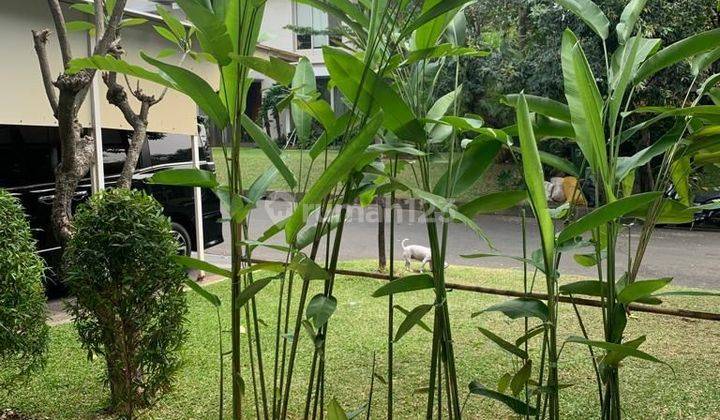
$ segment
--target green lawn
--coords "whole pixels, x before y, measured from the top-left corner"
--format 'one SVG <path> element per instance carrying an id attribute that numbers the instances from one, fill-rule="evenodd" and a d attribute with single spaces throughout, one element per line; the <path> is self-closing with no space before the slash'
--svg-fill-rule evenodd
<path id="1" fill-rule="evenodd" d="M 460 199 L 465 201 L 480 195 L 501 190 L 500 178 L 511 176 L 517 177 L 517 172 L 512 165 L 501 164 L 491 166 L 483 177 L 471 188 L 464 192 Z M 321 175 L 324 163 L 324 154 L 310 167 L 309 153 L 296 150 L 287 150 L 282 153 L 289 167 L 298 179 L 304 179 L 310 169 L 310 185 Z M 243 177 L 243 185 L 248 186 L 260 175 L 271 166 L 271 163 L 260 149 L 254 148 L 242 148 L 241 154 Z M 218 176 L 224 183 L 226 176 L 225 159 L 221 148 L 214 148 L 213 153 Z M 431 178 L 435 181 L 447 170 L 447 161 L 438 160 L 431 164 Z M 403 171 L 399 174 L 399 178 L 410 185 L 416 185 L 415 179 L 411 165 L 407 165 Z M 289 187 L 279 175 L 270 186 L 270 190 L 277 191 L 289 191 Z M 329 150 L 328 155 L 328 163 L 337 156 L 337 150 Z M 407 197 L 407 193 L 402 191 L 398 193 L 398 197 Z M 303 176 L 299 176 L 301 169 Z"/>
<path id="2" fill-rule="evenodd" d="M 622 368 L 624 407 L 627 418 L 720 418 L 720 329 L 717 323 L 638 313 L 629 320 L 627 333 L 631 338 L 647 333 L 649 340 L 640 348 L 668 362 L 675 372 L 665 365 L 627 359 Z M 328 368 L 326 396 L 337 399 L 347 410 L 360 406 L 367 397 L 373 353 L 377 354 L 379 372 L 385 369 L 386 300 L 370 297 L 381 281 L 340 277 L 335 289 L 339 307 L 331 320 L 327 354 Z M 79 347 L 72 324 L 52 328 L 49 364 L 45 371 L 15 388 L 11 394 L 0 392 L 0 407 L 14 407 L 27 414 L 55 419 L 83 419 L 98 416 L 107 400 L 107 390 L 103 384 L 103 363 L 99 360 L 88 362 L 86 353 Z M 208 419 L 217 418 L 218 379 L 216 321 L 214 312 L 204 300 L 190 292 L 188 321 L 189 337 L 181 355 L 184 363 L 173 390 L 153 408 L 143 414 L 143 418 L 187 418 Z M 449 296 L 455 339 L 459 380 L 464 390 L 469 381 L 476 378 L 491 387 L 510 366 L 509 357 L 477 332 L 478 325 L 488 328 L 508 339 L 514 339 L 521 330 L 522 321 L 508 322 L 500 314 L 488 314 L 472 319 L 471 314 L 505 298 L 453 290 Z M 396 417 L 401 418 L 419 418 L 424 406 L 424 396 L 413 391 L 424 386 L 430 350 L 428 333 L 416 327 L 396 345 Z M 569 344 L 562 353 L 561 382 L 574 385 L 562 391 L 562 417 L 580 419 L 597 417 L 596 388 L 587 349 Z M 450 280 L 493 287 L 520 289 L 522 280 L 519 271 L 451 266 L 448 270 Z M 301 338 L 292 409 L 294 418 L 299 417 L 310 354 L 310 342 L 304 334 Z M 260 315 L 267 322 L 264 346 L 268 359 L 272 350 L 273 324 L 277 286 L 271 285 L 259 295 Z M 473 396 L 467 401 L 466 418 L 511 418 L 507 409 L 497 403 Z M 712 298 L 673 298 L 665 305 L 718 312 L 720 300 Z M 579 333 L 571 307 L 562 304 L 560 314 L 560 337 Z M 395 301 L 407 308 L 432 301 L 429 291 L 399 295 Z M 377 383 L 373 406 L 373 418 L 383 418 L 385 410 L 385 386 Z M 582 308 L 582 312 L 593 337 L 599 337 L 598 309 Z M 223 298 L 224 319 L 228 320 L 229 283 L 221 282 L 208 287 Z M 344 263 L 345 268 L 369 270 L 373 263 Z"/>

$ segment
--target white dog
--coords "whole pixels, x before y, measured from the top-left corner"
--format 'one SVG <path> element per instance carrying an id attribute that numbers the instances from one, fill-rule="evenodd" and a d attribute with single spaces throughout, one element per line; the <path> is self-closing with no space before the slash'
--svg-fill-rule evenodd
<path id="1" fill-rule="evenodd" d="M 401 244 L 403 249 L 403 258 L 405 261 L 405 265 L 406 269 L 410 269 L 411 260 L 416 260 L 422 262 L 422 265 L 420 269 L 420 273 L 424 271 L 425 265 L 429 263 L 432 269 L 432 260 L 431 249 L 427 247 L 418 245 L 406 245 L 406 242 L 410 240 L 406 238 L 402 240 Z M 445 264 L 445 269 L 449 266 L 446 262 Z"/>

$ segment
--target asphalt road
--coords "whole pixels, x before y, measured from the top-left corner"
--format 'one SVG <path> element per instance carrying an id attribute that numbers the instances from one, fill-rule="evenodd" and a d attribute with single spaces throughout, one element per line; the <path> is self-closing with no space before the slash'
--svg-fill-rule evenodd
<path id="1" fill-rule="evenodd" d="M 693 231 L 677 229 L 657 229 L 648 248 L 639 278 L 674 277 L 673 284 L 680 286 L 720 289 L 720 231 Z M 521 219 L 514 216 L 490 215 L 478 217 L 476 221 L 494 243 L 498 251 L 491 251 L 487 244 L 464 225 L 452 224 L 449 229 L 448 252 L 447 260 L 449 264 L 507 268 L 520 268 L 520 263 L 510 259 L 498 258 L 466 259 L 459 255 L 480 252 L 497 252 L 502 254 L 522 256 Z M 350 207 L 340 252 L 341 260 L 370 259 L 377 258 L 377 209 L 374 205 L 364 209 L 357 206 Z M 421 212 L 413 210 L 397 210 L 395 251 L 398 261 L 402 251 L 400 240 L 410 238 L 409 243 L 427 245 L 427 228 Z M 290 214 L 290 203 L 279 201 L 261 201 L 257 209 L 251 211 L 250 238 L 257 238 L 269 227 Z M 229 263 L 229 228 L 227 222 L 224 228 L 225 242 L 207 250 L 209 260 L 219 263 Z M 559 271 L 565 274 L 596 275 L 596 269 L 580 267 L 569 255 L 561 261 Z M 535 220 L 528 217 L 528 249 L 531 251 L 539 247 L 539 237 Z M 618 248 L 618 267 L 626 268 L 627 233 L 623 233 Z M 266 248 L 259 248 L 253 255 L 258 258 L 274 259 L 280 256 L 279 252 Z M 280 232 L 270 243 L 282 244 L 284 238 Z M 638 229 L 634 228 L 631 240 L 637 241 Z M 414 263 L 413 268 L 418 268 L 420 263 Z M 324 255 L 323 247 L 320 255 Z"/>

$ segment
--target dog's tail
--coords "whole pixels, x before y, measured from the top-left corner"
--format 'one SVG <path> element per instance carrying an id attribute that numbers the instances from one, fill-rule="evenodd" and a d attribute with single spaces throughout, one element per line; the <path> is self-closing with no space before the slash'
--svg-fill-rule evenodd
<path id="1" fill-rule="evenodd" d="M 410 239 L 406 238 L 402 240 L 401 243 L 402 248 L 405 249 L 406 247 L 406 245 L 405 245 L 407 241 L 410 241 L 408 240 Z"/>

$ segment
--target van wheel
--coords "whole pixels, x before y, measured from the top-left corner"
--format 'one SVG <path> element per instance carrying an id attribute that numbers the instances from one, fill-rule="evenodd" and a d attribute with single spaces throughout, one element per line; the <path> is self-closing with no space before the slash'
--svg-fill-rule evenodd
<path id="1" fill-rule="evenodd" d="M 171 224 L 173 236 L 176 240 L 178 244 L 177 253 L 179 255 L 190 256 L 191 252 L 191 241 L 190 236 L 186 229 L 181 225 L 177 223 L 173 222 Z"/>

